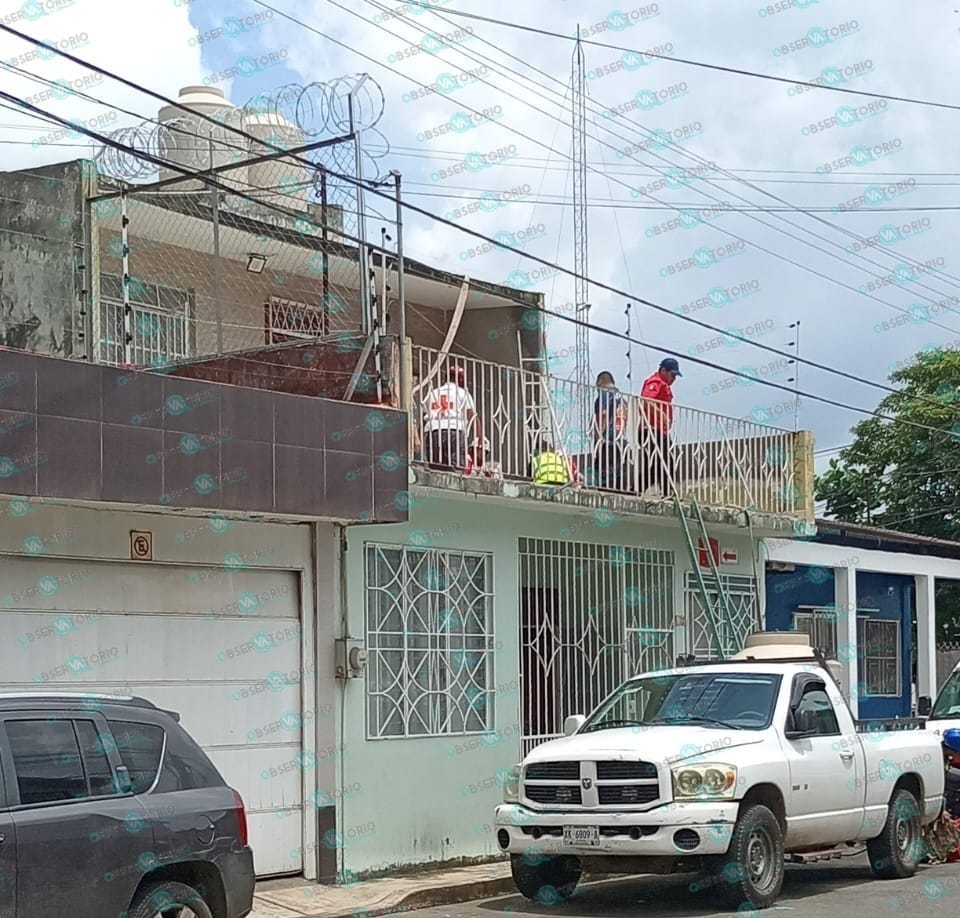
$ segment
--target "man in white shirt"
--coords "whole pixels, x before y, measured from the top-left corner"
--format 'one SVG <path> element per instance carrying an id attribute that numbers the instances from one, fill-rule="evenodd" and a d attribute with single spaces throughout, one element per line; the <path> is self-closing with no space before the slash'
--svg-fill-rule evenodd
<path id="1" fill-rule="evenodd" d="M 465 372 L 461 366 L 450 366 L 447 382 L 432 390 L 423 401 L 426 460 L 431 467 L 462 471 L 466 468 L 468 436 L 476 421 L 476 412 L 473 398 L 465 387 Z"/>

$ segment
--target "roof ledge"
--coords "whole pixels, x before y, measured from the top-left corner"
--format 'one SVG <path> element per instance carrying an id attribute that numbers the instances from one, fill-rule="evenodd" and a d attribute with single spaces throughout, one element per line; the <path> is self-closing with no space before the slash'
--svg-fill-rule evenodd
<path id="1" fill-rule="evenodd" d="M 637 517 L 644 522 L 671 522 L 677 519 L 676 507 L 672 499 L 650 499 L 568 486 L 542 486 L 523 481 L 482 478 L 410 465 L 410 487 L 432 492 L 444 492 L 453 497 L 469 497 L 495 502 L 531 501 L 556 510 L 567 510 L 579 515 L 594 515 L 593 525 L 602 528 Z M 753 536 L 795 534 L 798 521 L 796 517 L 780 516 L 755 512 L 750 515 Z M 704 523 L 747 530 L 743 508 L 724 508 L 701 506 Z"/>

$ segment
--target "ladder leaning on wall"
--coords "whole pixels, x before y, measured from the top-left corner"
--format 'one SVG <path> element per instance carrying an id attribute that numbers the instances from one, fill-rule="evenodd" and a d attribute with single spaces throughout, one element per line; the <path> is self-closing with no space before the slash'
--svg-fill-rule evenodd
<path id="1" fill-rule="evenodd" d="M 728 622 L 734 621 L 729 598 L 710 545 L 710 539 L 700 506 L 695 496 L 689 498 L 691 515 L 696 525 L 712 577 L 716 585 L 716 606 L 712 601 L 701 567 L 698 551 L 694 544 L 690 523 L 671 464 L 667 462 L 657 438 L 649 435 L 648 440 L 658 457 L 680 520 L 692 568 L 696 577 L 701 598 L 713 637 L 714 653 L 719 660 L 724 660 L 724 650 L 718 622 L 722 617 Z M 648 434 L 652 433 L 652 426 L 641 401 L 639 413 L 642 426 Z"/>

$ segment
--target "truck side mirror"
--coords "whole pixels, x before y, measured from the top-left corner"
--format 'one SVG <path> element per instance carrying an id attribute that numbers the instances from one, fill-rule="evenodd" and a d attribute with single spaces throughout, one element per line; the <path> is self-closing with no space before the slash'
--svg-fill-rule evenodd
<path id="1" fill-rule="evenodd" d="M 924 717 L 929 717 L 932 711 L 932 701 L 930 696 L 921 696 L 918 700 L 917 711 L 919 716 Z"/>
<path id="2" fill-rule="evenodd" d="M 586 716 L 579 714 L 571 715 L 566 718 L 564 724 L 564 735 L 571 736 L 575 734 L 582 726 L 586 720 Z"/>
<path id="3" fill-rule="evenodd" d="M 816 731 L 815 715 L 811 712 L 802 712 L 798 711 L 797 706 L 792 706 L 789 710 L 787 718 L 786 728 L 784 732 L 784 737 L 789 740 L 796 740 L 814 735 Z"/>

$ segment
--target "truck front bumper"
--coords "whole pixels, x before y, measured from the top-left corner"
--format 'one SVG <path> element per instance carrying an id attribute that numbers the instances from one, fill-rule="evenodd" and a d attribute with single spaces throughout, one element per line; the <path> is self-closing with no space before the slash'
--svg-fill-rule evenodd
<path id="1" fill-rule="evenodd" d="M 503 804 L 496 809 L 494 824 L 499 848 L 511 854 L 571 854 L 582 857 L 594 855 L 650 856 L 721 855 L 727 852 L 740 805 L 736 800 L 709 803 L 699 802 L 668 804 L 646 812 L 540 812 L 515 804 Z M 567 843 L 564 839 L 564 826 L 598 828 L 599 845 L 587 847 Z"/>

